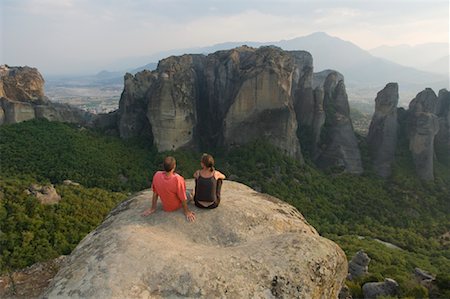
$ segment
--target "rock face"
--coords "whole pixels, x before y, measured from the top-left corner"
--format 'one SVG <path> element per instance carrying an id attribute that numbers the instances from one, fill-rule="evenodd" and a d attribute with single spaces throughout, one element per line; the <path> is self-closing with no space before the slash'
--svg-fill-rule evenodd
<path id="1" fill-rule="evenodd" d="M 349 272 L 348 279 L 352 280 L 353 279 L 364 276 L 368 274 L 368 266 L 370 262 L 371 259 L 369 257 L 364 251 L 360 250 L 355 255 L 349 263 Z"/>
<path id="2" fill-rule="evenodd" d="M 99 227 L 88 235 L 69 256 L 65 265 L 58 273 L 45 293 L 44 298 L 177 298 L 181 297 L 222 298 L 257 298 L 336 298 L 347 273 L 347 264 L 344 252 L 334 243 L 321 237 L 293 207 L 275 198 L 256 192 L 241 184 L 227 181 L 223 184 L 221 206 L 213 210 L 201 210 L 191 207 L 197 213 L 197 221 L 189 224 L 181 212 L 163 212 L 160 206 L 156 213 L 146 218 L 139 214 L 150 205 L 151 191 L 141 192 L 116 207 Z M 186 185 L 191 189 L 194 184 L 193 180 L 189 180 Z"/>
<path id="3" fill-rule="evenodd" d="M 42 186 L 34 184 L 32 184 L 29 188 L 27 193 L 32 194 L 37 198 L 40 203 L 46 205 L 57 204 L 61 199 L 61 197 L 57 192 L 53 185 Z"/>
<path id="4" fill-rule="evenodd" d="M 386 178 L 390 176 L 392 172 L 391 166 L 394 161 L 398 135 L 398 131 L 397 106 L 399 97 L 397 83 L 388 83 L 384 89 L 377 93 L 377 96 L 375 100 L 375 112 L 372 118 L 367 139 L 368 145 L 373 159 L 373 163 L 375 171 L 379 176 Z"/>
<path id="5" fill-rule="evenodd" d="M 416 96 L 409 105 L 408 116 L 409 148 L 412 154 L 416 168 L 416 172 L 421 179 L 428 180 L 433 180 L 434 178 L 433 168 L 434 146 L 434 139 L 439 130 L 439 122 L 438 118 L 435 114 L 437 105 L 437 97 L 432 89 L 427 88 Z"/>
<path id="6" fill-rule="evenodd" d="M 439 131 L 435 138 L 435 149 L 438 160 L 450 164 L 450 92 L 445 89 L 439 90 L 438 102 L 436 112 L 439 122 Z"/>
<path id="7" fill-rule="evenodd" d="M 6 65 L 0 65 L 0 98 L 3 97 L 7 98 L 13 101 L 23 102 L 44 103 L 49 101 L 44 94 L 44 80 L 36 68 L 26 67 L 10 67 Z"/>
<path id="8" fill-rule="evenodd" d="M 51 121 L 59 121 L 77 123 L 84 125 L 90 124 L 94 116 L 89 113 L 71 106 L 57 103 L 50 102 L 44 94 L 44 81 L 41 75 L 36 68 L 24 67 L 10 67 L 3 64 L 0 68 L 0 125 L 5 124 L 12 124 L 36 118 L 44 118 Z"/>
<path id="9" fill-rule="evenodd" d="M 364 299 L 375 299 L 379 296 L 395 296 L 397 295 L 399 290 L 399 286 L 397 282 L 394 280 L 389 278 L 385 278 L 384 282 L 373 282 L 367 283 L 363 285 L 362 290 L 364 295 Z"/>
<path id="10" fill-rule="evenodd" d="M 299 127 L 314 128 L 314 145 L 317 158 L 324 167 L 342 166 L 347 172 L 358 173 L 362 171 L 359 151 L 349 115 L 347 97 L 342 75 L 333 71 L 325 71 L 315 75 L 313 71 L 312 56 L 306 51 L 286 51 L 273 47 L 262 47 L 258 49 L 243 46 L 231 50 L 221 51 L 208 55 L 187 55 L 170 57 L 161 61 L 155 71 L 143 71 L 133 76 L 128 73 L 125 77 L 125 87 L 120 102 L 118 117 L 120 136 L 126 138 L 141 136 L 151 138 L 160 151 L 176 149 L 182 147 L 208 148 L 215 147 L 231 147 L 244 144 L 255 139 L 264 138 L 291 156 L 303 161 L 299 139 L 297 135 Z M 319 140 L 324 124 L 334 128 L 329 130 L 325 140 Z M 334 82 L 325 84 L 327 77 Z M 319 141 L 323 149 L 318 150 Z"/>
<path id="11" fill-rule="evenodd" d="M 316 162 L 320 168 L 340 168 L 345 171 L 350 173 L 359 174 L 363 172 L 360 152 L 350 117 L 350 112 L 349 105 L 344 83 L 337 72 L 332 72 L 328 74 L 323 85 L 323 109 L 325 117 L 323 125 L 317 134 L 317 128 L 314 128 L 314 137 L 320 136 L 316 153 L 314 153 Z M 318 99 L 316 99 L 318 110 L 320 110 L 321 96 L 321 92 L 316 87 Z"/>

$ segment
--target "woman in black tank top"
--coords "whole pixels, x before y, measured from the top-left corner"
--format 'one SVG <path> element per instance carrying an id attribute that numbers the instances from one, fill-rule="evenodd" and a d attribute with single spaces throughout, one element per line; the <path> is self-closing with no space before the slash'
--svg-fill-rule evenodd
<path id="1" fill-rule="evenodd" d="M 200 208 L 208 208 L 210 209 L 215 208 L 219 205 L 220 201 L 220 192 L 222 181 L 226 176 L 214 169 L 214 160 L 212 156 L 208 154 L 203 154 L 201 159 L 201 163 L 202 169 L 195 172 L 194 176 L 196 184 L 195 185 L 194 201 L 196 206 Z"/>

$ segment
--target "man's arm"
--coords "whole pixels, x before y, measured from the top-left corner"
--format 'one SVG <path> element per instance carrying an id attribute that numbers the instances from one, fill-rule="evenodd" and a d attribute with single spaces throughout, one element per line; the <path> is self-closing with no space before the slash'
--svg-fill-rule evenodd
<path id="1" fill-rule="evenodd" d="M 157 205 L 158 195 L 157 193 L 153 191 L 152 203 L 152 207 L 149 209 L 148 209 L 142 213 L 142 216 L 147 216 L 155 212 L 156 210 Z"/>
<path id="2" fill-rule="evenodd" d="M 188 221 L 193 222 L 194 222 L 196 218 L 195 213 L 189 210 L 187 206 L 187 200 L 183 200 L 182 203 L 184 213 Z"/>

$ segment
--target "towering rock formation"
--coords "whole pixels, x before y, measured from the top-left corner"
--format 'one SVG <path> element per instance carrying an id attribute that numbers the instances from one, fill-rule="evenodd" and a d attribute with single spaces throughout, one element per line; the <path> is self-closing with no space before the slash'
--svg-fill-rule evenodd
<path id="1" fill-rule="evenodd" d="M 324 123 L 320 130 L 320 134 L 316 133 L 318 128 L 314 128 L 314 136 L 320 135 L 320 139 L 315 157 L 316 162 L 319 167 L 326 168 L 332 167 L 335 168 L 341 168 L 347 172 L 352 173 L 359 174 L 363 172 L 360 153 L 350 117 L 350 111 L 344 83 L 339 77 L 338 72 L 329 72 L 323 85 L 323 109 L 325 116 Z M 316 101 L 319 113 L 322 93 L 316 88 Z"/>
<path id="2" fill-rule="evenodd" d="M 292 86 L 292 78 L 295 68 L 292 56 L 277 49 L 266 47 L 252 52 L 243 63 L 245 68 L 241 72 L 239 87 L 224 120 L 224 142 L 227 146 L 247 143 L 256 136 L 265 138 L 282 149 L 289 155 L 302 159 L 299 141 L 296 134 L 298 126 L 291 94 Z"/>
<path id="3" fill-rule="evenodd" d="M 44 118 L 53 121 L 57 121 L 70 122 L 84 124 L 89 124 L 93 117 L 91 114 L 76 108 L 66 105 L 50 102 L 44 94 L 44 81 L 41 75 L 36 68 L 24 67 L 11 67 L 3 64 L 0 68 L 0 125 L 20 122 L 36 118 Z"/>
<path id="4" fill-rule="evenodd" d="M 160 208 L 149 217 L 142 217 L 140 213 L 148 207 L 152 192 L 148 190 L 131 197 L 114 209 L 100 226 L 85 237 L 73 251 L 51 283 L 42 298 L 264 298 L 336 298 L 347 274 L 347 261 L 344 253 L 335 243 L 320 236 L 295 208 L 273 197 L 258 193 L 239 183 L 228 181 L 222 187 L 223 202 L 219 209 L 209 211 L 196 209 L 197 221 L 188 224 L 181 213 L 164 213 Z M 187 180 L 187 188 L 193 188 L 194 180 Z"/>
<path id="5" fill-rule="evenodd" d="M 289 155 L 303 160 L 297 132 L 299 128 L 307 128 L 312 132 L 316 157 L 323 167 L 342 166 L 344 170 L 353 173 L 362 173 L 359 151 L 349 115 L 348 102 L 342 75 L 333 71 L 326 71 L 314 76 L 311 54 L 303 51 L 284 51 L 275 47 L 262 47 L 258 49 L 243 46 L 231 50 L 221 51 L 208 55 L 186 55 L 164 59 L 153 72 L 143 71 L 134 76 L 127 74 L 125 78 L 125 87 L 120 102 L 118 117 L 119 131 L 122 138 L 146 135 L 155 142 L 159 151 L 176 149 L 182 147 L 231 147 L 244 144 L 258 138 L 266 139 Z M 329 124 L 327 134 L 323 134 L 324 124 Z M 330 83 L 325 87 L 325 80 L 328 76 Z M 320 140 L 321 133 L 326 139 Z M 316 147 L 320 142 L 322 149 Z"/>
<path id="6" fill-rule="evenodd" d="M 439 122 L 438 118 L 435 114 L 437 106 L 437 97 L 433 90 L 429 88 L 427 88 L 416 96 L 409 104 L 408 117 L 409 148 L 412 154 L 416 168 L 417 173 L 419 177 L 425 180 L 433 180 L 434 178 L 433 168 L 434 148 L 434 139 L 439 130 Z"/>
<path id="7" fill-rule="evenodd" d="M 390 176 L 392 171 L 391 166 L 394 161 L 397 142 L 398 126 L 397 111 L 397 107 L 399 96 L 397 83 L 388 83 L 384 89 L 377 93 L 377 96 L 375 100 L 375 112 L 372 118 L 367 139 L 368 144 L 373 160 L 375 172 L 382 177 L 386 178 Z"/>
<path id="8" fill-rule="evenodd" d="M 439 161 L 444 162 L 450 165 L 450 92 L 445 89 L 439 90 L 438 102 L 436 112 L 439 122 L 439 131 L 435 138 L 435 150 L 437 157 Z"/>
<path id="9" fill-rule="evenodd" d="M 124 88 L 119 103 L 118 113 L 120 116 L 118 120 L 118 129 L 121 137 L 126 138 L 136 137 L 147 134 L 150 129 L 146 116 L 148 102 L 146 97 L 150 86 L 156 80 L 155 75 L 151 74 L 151 72 L 145 70 L 140 72 L 134 76 L 128 73 L 124 76 Z"/>
<path id="10" fill-rule="evenodd" d="M 293 90 L 300 93 L 297 86 L 310 84 L 302 81 L 307 80 L 307 69 L 312 67 L 312 59 L 309 53 L 300 51 L 287 52 L 271 47 L 256 49 L 243 46 L 229 51 L 221 51 L 208 55 L 185 55 L 178 57 L 170 57 L 161 61 L 155 71 L 126 76 L 125 88 L 120 101 L 119 116 L 119 129 L 121 137 L 125 138 L 142 135 L 143 131 L 151 136 L 159 151 L 170 150 L 186 146 L 207 146 L 207 147 L 240 145 L 257 138 L 264 138 L 290 155 L 302 160 L 300 144 L 296 134 L 298 126 L 294 106 Z"/>

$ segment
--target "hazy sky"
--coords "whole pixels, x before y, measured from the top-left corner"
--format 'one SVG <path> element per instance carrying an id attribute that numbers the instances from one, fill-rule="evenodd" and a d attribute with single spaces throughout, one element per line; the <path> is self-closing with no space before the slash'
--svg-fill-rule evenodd
<path id="1" fill-rule="evenodd" d="M 358 0 L 348 1 L 316 0 L 283 0 L 279 1 L 249 0 L 208 1 L 203 0 L 16 0 L 0 0 L 1 20 L 0 38 L 1 42 L 0 64 L 37 66 L 44 74 L 62 74 L 98 71 L 118 59 L 133 56 L 145 56 L 164 50 L 204 46 L 230 41 L 275 41 L 297 37 L 320 31 L 351 41 L 366 50 L 381 45 L 416 44 L 449 41 L 449 0 Z"/>

